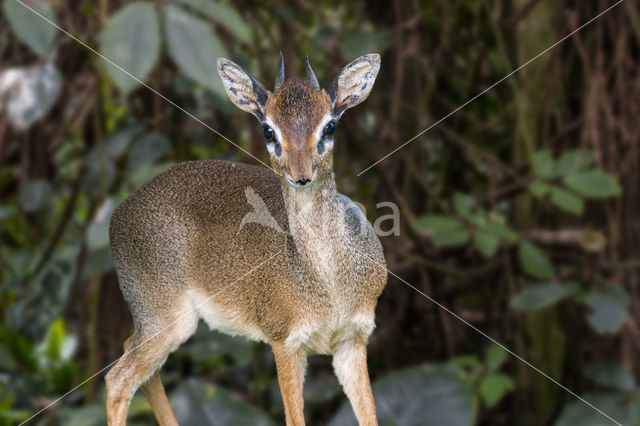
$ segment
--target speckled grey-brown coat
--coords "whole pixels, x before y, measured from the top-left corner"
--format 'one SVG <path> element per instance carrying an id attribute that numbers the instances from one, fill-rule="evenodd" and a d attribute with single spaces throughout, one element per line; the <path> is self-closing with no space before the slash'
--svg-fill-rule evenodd
<path id="1" fill-rule="evenodd" d="M 296 189 L 284 188 L 272 170 L 262 167 L 216 160 L 183 163 L 163 173 L 129 196 L 113 213 L 110 231 L 111 247 L 123 294 L 131 309 L 135 325 L 134 345 L 174 321 L 175 310 L 190 289 L 198 291 L 203 298 L 218 293 L 212 301 L 229 309 L 236 317 L 236 327 L 224 331 L 240 335 L 244 325 L 259 329 L 268 341 L 284 341 L 300 321 L 312 321 L 320 326 L 338 314 L 345 316 L 361 310 L 371 312 L 386 280 L 381 246 L 373 230 L 357 208 L 344 196 L 337 194 L 332 176 L 313 192 L 313 207 L 300 205 L 295 197 L 284 198 L 282 194 Z M 263 200 L 284 233 L 256 222 L 249 222 L 238 231 L 242 218 L 252 210 L 244 194 L 248 186 Z M 275 254 L 274 258 L 243 278 L 244 274 Z M 317 265 L 328 259 L 333 265 Z"/>

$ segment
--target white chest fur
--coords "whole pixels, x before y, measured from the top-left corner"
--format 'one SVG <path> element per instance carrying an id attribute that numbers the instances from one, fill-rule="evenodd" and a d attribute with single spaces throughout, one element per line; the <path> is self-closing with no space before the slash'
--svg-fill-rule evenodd
<path id="1" fill-rule="evenodd" d="M 347 260 L 358 247 L 354 247 L 351 238 L 352 230 L 348 229 L 346 197 L 339 195 L 336 191 L 331 181 L 327 187 L 311 192 L 304 191 L 290 192 L 285 196 L 288 212 L 290 229 L 305 270 L 312 285 L 320 287 L 330 296 L 322 302 L 329 306 L 322 306 L 321 314 L 304 317 L 293 326 L 285 342 L 287 346 L 305 349 L 309 353 L 332 353 L 334 348 L 342 341 L 350 340 L 358 336 L 368 337 L 374 328 L 374 311 L 365 311 L 362 305 L 348 293 L 350 273 Z M 361 217 L 366 223 L 366 218 Z"/>
<path id="2" fill-rule="evenodd" d="M 309 318 L 297 324 L 290 333 L 285 342 L 288 347 L 295 348 L 302 348 L 308 353 L 327 354 L 331 354 L 339 343 L 355 339 L 359 337 L 368 337 L 372 332 L 375 327 L 373 311 L 369 313 L 359 312 L 349 316 L 336 314 L 322 320 L 318 321 L 318 318 Z"/>
<path id="3" fill-rule="evenodd" d="M 369 336 L 375 327 L 373 312 L 360 312 L 354 300 L 346 295 L 344 278 L 348 271 L 341 271 L 339 265 L 344 263 L 340 261 L 348 249 L 347 238 L 347 230 L 342 219 L 343 210 L 314 223 L 295 221 L 292 230 L 295 234 L 295 239 L 308 270 L 313 271 L 314 284 L 322 287 L 329 294 L 328 306 L 323 306 L 322 315 L 304 318 L 293 327 L 285 343 L 288 347 L 302 348 L 311 353 L 330 354 L 339 342 L 349 340 L 359 336 Z"/>

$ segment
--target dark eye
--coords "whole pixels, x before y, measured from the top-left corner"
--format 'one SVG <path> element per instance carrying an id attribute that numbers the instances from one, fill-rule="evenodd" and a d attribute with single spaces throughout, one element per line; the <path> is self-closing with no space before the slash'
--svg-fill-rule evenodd
<path id="1" fill-rule="evenodd" d="M 332 136 L 335 132 L 335 122 L 331 121 L 325 126 L 324 130 L 324 134 L 327 136 Z"/>
<path id="2" fill-rule="evenodd" d="M 263 129 L 263 134 L 266 140 L 270 142 L 274 140 L 274 132 L 272 128 L 268 126 L 264 126 Z"/>

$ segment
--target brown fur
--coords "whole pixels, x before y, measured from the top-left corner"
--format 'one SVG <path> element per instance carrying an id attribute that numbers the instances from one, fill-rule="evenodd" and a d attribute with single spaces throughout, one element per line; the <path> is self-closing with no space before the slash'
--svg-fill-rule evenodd
<path id="1" fill-rule="evenodd" d="M 274 123 L 281 129 L 284 136 L 280 143 L 287 154 L 283 160 L 283 170 L 294 182 L 306 178 L 311 178 L 318 169 L 318 165 L 313 163 L 314 156 L 313 152 L 316 148 L 315 129 L 324 116 L 331 112 L 331 101 L 329 96 L 326 92 L 313 89 L 307 80 L 292 79 L 285 82 L 275 96 L 271 96 L 267 101 L 265 107 L 266 116 L 271 117 Z"/>
<path id="2" fill-rule="evenodd" d="M 294 351 L 279 342 L 274 342 L 272 345 L 275 360 L 278 372 L 278 381 L 283 398 L 283 402 L 285 410 L 285 415 L 288 423 L 297 424 L 304 424 L 304 414 L 303 409 L 304 405 L 302 391 L 304 364 L 304 358 L 299 351 Z"/>
<path id="3" fill-rule="evenodd" d="M 325 92 L 314 89 L 306 80 L 288 80 L 262 104 L 258 98 L 234 102 L 251 113 L 249 104 L 262 109 L 253 113 L 271 120 L 282 130 L 282 156 L 270 159 L 278 176 L 266 168 L 215 160 L 182 163 L 158 176 L 129 196 L 113 213 L 110 230 L 110 242 L 120 286 L 134 318 L 134 334 L 123 356 L 107 375 L 107 414 L 109 425 L 124 425 L 129 401 L 140 383 L 160 424 L 174 425 L 175 421 L 157 372 L 167 356 L 193 333 L 199 318 L 229 334 L 240 334 L 272 344 L 288 425 L 304 425 L 302 390 L 305 359 L 308 353 L 334 354 L 335 371 L 351 401 L 360 424 L 375 424 L 375 410 L 366 367 L 366 341 L 372 330 L 375 304 L 387 278 L 381 246 L 370 224 L 348 198 L 337 192 L 332 171 L 332 151 L 319 155 L 313 130 L 331 109 L 331 99 Z M 250 97 L 255 90 L 247 86 L 255 80 L 228 60 L 218 61 L 223 82 L 233 86 L 229 96 Z M 252 193 L 263 201 L 276 224 L 270 226 L 243 220 L 254 208 L 247 200 Z M 309 174 L 309 168 L 316 172 L 316 179 L 301 188 L 285 180 L 285 174 Z"/>

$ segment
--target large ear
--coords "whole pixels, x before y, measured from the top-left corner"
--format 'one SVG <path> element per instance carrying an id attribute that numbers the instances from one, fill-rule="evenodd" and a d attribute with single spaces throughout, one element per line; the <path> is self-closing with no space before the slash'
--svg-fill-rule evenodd
<path id="1" fill-rule="evenodd" d="M 228 97 L 237 107 L 256 116 L 259 120 L 263 120 L 264 116 L 264 106 L 267 100 L 268 93 L 264 86 L 242 67 L 227 59 L 223 58 L 217 58 L 217 69 Z"/>
<path id="2" fill-rule="evenodd" d="M 338 74 L 329 89 L 329 94 L 333 104 L 334 114 L 340 116 L 345 110 L 354 106 L 360 103 L 366 99 L 371 91 L 380 67 L 380 54 L 368 54 L 358 58 L 343 68 Z"/>

